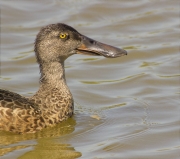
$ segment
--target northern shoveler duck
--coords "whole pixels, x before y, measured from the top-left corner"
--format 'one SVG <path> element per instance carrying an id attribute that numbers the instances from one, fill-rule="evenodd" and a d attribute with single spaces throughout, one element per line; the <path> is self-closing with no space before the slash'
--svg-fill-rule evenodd
<path id="1" fill-rule="evenodd" d="M 85 36 L 81 34 L 73 28 L 65 24 L 58 23 L 56 24 L 51 24 L 47 26 L 42 28 L 36 37 L 34 50 L 40 70 L 41 75 L 40 80 L 40 86 L 38 91 L 32 97 L 28 98 L 22 96 L 16 93 L 5 90 L 0 89 L 0 130 L 9 131 L 19 133 L 33 133 L 42 129 L 48 126 L 52 126 L 65 120 L 73 115 L 74 105 L 73 98 L 71 93 L 66 83 L 64 67 L 64 61 L 70 56 L 77 53 L 84 54 L 106 56 L 104 57 L 113 58 L 128 54 L 125 50 L 101 43 Z"/>

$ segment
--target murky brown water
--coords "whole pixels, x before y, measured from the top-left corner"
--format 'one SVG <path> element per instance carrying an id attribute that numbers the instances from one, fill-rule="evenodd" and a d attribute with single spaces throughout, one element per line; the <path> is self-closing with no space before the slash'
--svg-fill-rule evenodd
<path id="1" fill-rule="evenodd" d="M 41 27 L 51 23 L 61 22 L 66 23 L 72 26 L 82 33 L 92 38 L 118 47 L 122 47 L 128 51 L 128 56 L 115 59 L 108 59 L 101 57 L 75 55 L 69 58 L 66 62 L 66 73 L 67 81 L 75 100 L 76 104 L 75 116 L 67 121 L 53 128 L 49 128 L 35 134 L 18 135 L 5 132 L 0 132 L 0 159 L 55 159 L 57 158 L 66 159 L 78 158 L 87 159 L 180 159 L 180 90 L 179 92 L 180 81 L 179 30 L 180 20 L 179 16 L 180 10 L 178 0 L 140 0 L 136 1 L 132 0 L 104 0 L 100 1 L 92 0 L 68 0 L 40 1 L 42 0 L 30 1 L 10 0 L 6 1 L 1 0 L 1 65 L 0 88 L 7 89 L 28 96 L 34 93 L 38 88 L 39 70 L 35 60 L 33 49 L 33 43 L 37 33 Z"/>

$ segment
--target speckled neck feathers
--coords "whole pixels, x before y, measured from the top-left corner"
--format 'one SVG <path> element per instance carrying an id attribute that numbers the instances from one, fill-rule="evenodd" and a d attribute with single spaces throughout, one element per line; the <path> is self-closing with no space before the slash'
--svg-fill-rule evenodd
<path id="1" fill-rule="evenodd" d="M 60 64 L 60 62 L 55 61 L 55 62 L 50 63 L 46 63 L 40 64 L 40 71 L 41 75 L 40 79 L 41 85 L 44 84 L 52 85 L 52 87 L 54 87 L 58 88 L 58 85 L 63 82 L 65 82 L 65 73 L 64 66 L 64 62 L 63 60 Z"/>

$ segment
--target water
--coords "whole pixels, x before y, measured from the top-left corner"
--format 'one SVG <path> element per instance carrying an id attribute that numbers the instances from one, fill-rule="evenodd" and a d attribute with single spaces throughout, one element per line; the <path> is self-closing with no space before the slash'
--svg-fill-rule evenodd
<path id="1" fill-rule="evenodd" d="M 102 57 L 79 55 L 74 55 L 66 60 L 66 76 L 68 85 L 74 97 L 76 104 L 74 117 L 60 124 L 53 128 L 47 128 L 40 132 L 33 134 L 20 135 L 4 132 L 0 132 L 0 159 L 32 159 L 60 158 L 70 159 L 74 158 L 89 159 L 167 159 L 178 159 L 180 156 L 180 137 L 179 132 L 180 128 L 179 124 L 180 120 L 180 93 L 179 88 L 180 84 L 179 27 L 180 23 L 179 14 L 180 12 L 178 0 L 143 0 L 135 1 L 131 0 L 93 1 L 84 0 L 24 1 L 1 0 L 1 65 L 0 88 L 7 89 L 21 94 L 25 96 L 30 96 L 38 90 L 39 71 L 33 51 L 33 45 L 35 37 L 41 27 L 53 23 L 62 22 L 72 26 L 81 33 L 92 38 L 105 43 L 126 49 L 129 55 L 114 59 L 109 59 Z"/>

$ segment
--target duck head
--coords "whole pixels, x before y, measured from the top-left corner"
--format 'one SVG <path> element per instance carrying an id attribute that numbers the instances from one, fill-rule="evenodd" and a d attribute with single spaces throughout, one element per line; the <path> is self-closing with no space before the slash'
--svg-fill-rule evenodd
<path id="1" fill-rule="evenodd" d="M 56 61 L 63 61 L 68 57 L 74 54 L 86 54 L 90 55 L 103 56 L 109 58 L 115 58 L 123 55 L 127 55 L 126 51 L 120 48 L 115 47 L 105 44 L 101 43 L 97 41 L 87 37 L 81 34 L 73 28 L 65 24 L 59 23 L 55 24 L 51 24 L 47 26 L 42 28 L 38 34 L 35 41 L 35 51 L 38 63 Z"/>

